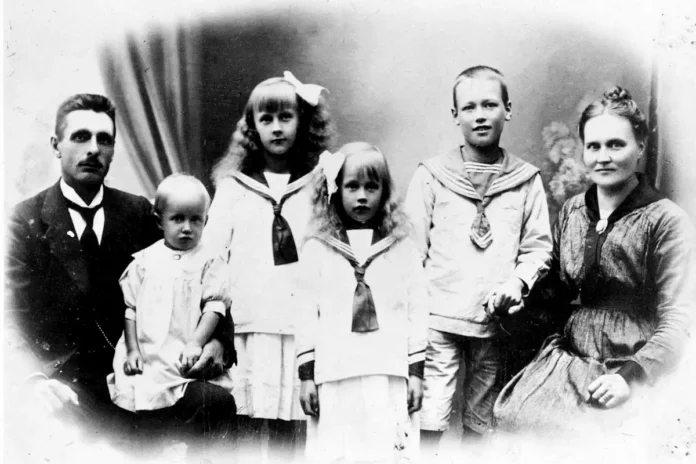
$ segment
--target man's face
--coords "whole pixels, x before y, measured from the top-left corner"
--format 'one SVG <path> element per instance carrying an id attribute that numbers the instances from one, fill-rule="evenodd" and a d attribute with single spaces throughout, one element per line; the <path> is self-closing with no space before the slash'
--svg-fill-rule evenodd
<path id="1" fill-rule="evenodd" d="M 114 153 L 114 123 L 106 113 L 99 113 L 89 110 L 76 110 L 66 115 L 61 140 L 57 139 L 58 135 L 52 139 L 53 148 L 57 151 L 56 156 L 60 158 L 61 164 L 62 176 L 66 183 L 73 188 L 80 187 L 95 187 L 101 185 L 109 169 Z"/>

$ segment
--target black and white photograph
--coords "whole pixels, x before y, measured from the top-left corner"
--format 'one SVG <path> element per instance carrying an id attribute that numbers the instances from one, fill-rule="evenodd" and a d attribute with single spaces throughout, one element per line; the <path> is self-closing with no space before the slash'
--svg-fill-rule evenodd
<path id="1" fill-rule="evenodd" d="M 3 3 L 3 183 L 2 458 L 7 463 L 368 464 L 449 463 L 689 463 L 696 457 L 696 158 L 696 5 L 690 0 L 486 0 L 205 0 L 34 0 Z"/>

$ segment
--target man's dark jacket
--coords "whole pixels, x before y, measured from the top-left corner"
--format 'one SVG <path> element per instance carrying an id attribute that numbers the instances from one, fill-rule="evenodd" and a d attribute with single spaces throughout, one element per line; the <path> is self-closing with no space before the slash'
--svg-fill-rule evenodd
<path id="1" fill-rule="evenodd" d="M 9 223 L 6 269 L 6 324 L 10 329 L 8 338 L 9 352 L 14 359 L 9 362 L 8 376 L 37 371 L 66 382 L 102 382 L 111 369 L 113 349 L 123 330 L 125 309 L 118 279 L 132 259 L 132 254 L 154 243 L 161 235 L 152 213 L 152 206 L 146 198 L 104 187 L 103 205 L 105 220 L 101 241 L 98 270 L 90 275 L 60 186 L 56 184 L 16 206 Z"/>

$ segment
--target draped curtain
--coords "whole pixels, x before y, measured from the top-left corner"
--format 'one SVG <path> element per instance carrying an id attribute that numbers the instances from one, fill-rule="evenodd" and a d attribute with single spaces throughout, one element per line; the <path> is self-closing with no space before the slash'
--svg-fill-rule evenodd
<path id="1" fill-rule="evenodd" d="M 153 197 L 157 186 L 164 177 L 175 172 L 187 172 L 203 179 L 205 175 L 201 151 L 200 97 L 201 75 L 200 31 L 184 24 L 150 30 L 146 33 L 131 33 L 107 44 L 101 49 L 100 68 L 107 93 L 117 106 L 117 125 L 120 143 L 123 143 L 140 182 L 149 197 Z"/>

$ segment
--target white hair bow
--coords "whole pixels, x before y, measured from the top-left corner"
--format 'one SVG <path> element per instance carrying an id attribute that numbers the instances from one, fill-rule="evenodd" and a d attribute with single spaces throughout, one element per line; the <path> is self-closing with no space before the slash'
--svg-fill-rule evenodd
<path id="1" fill-rule="evenodd" d="M 342 167 L 345 161 L 345 154 L 339 151 L 332 153 L 328 151 L 324 151 L 319 158 L 318 166 L 322 169 L 327 183 L 328 199 L 329 203 L 332 195 L 338 190 L 338 186 L 336 182 L 338 174 Z"/>
<path id="2" fill-rule="evenodd" d="M 319 102 L 319 98 L 322 90 L 328 91 L 327 89 L 321 86 L 313 84 L 302 84 L 290 71 L 285 71 L 283 77 L 287 81 L 294 86 L 297 94 L 311 106 L 316 106 Z"/>

